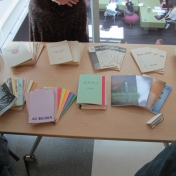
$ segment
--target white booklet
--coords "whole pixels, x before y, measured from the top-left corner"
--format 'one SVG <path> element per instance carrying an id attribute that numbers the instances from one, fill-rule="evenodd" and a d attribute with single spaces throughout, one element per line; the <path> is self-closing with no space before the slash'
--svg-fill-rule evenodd
<path id="1" fill-rule="evenodd" d="M 65 39 L 65 41 L 50 43 L 46 43 L 46 45 L 48 53 L 50 65 L 59 64 L 67 63 L 68 62 L 73 61 L 73 58 L 67 41 Z"/>
<path id="2" fill-rule="evenodd" d="M 19 42 L 15 44 L 4 48 L 2 49 L 4 57 L 7 61 L 10 67 L 14 67 L 19 65 L 23 63 L 28 61 L 32 61 L 32 56 L 29 52 L 25 46 L 22 42 Z"/>

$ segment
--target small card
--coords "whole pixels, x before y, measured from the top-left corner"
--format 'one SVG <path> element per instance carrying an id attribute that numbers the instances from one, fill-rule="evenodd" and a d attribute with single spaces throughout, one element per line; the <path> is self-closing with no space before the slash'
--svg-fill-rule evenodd
<path id="1" fill-rule="evenodd" d="M 147 124 L 151 125 L 152 128 L 155 128 L 158 124 L 164 120 L 163 114 L 158 114 L 156 115 L 147 122 Z"/>

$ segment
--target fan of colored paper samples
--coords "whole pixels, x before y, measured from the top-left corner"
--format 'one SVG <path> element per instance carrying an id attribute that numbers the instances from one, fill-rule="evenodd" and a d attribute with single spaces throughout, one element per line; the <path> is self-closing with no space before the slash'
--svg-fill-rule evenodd
<path id="1" fill-rule="evenodd" d="M 35 89 L 35 90 L 25 94 L 26 103 L 29 116 L 29 123 L 32 124 L 37 124 L 42 123 L 51 122 L 55 124 L 60 120 L 72 104 L 76 98 L 77 97 L 74 93 L 69 90 L 61 88 L 55 87 L 44 87 L 41 89 Z"/>

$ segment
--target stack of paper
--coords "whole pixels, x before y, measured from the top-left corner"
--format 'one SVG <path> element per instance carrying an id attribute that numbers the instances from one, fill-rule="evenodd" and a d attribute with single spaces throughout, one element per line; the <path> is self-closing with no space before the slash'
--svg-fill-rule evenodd
<path id="1" fill-rule="evenodd" d="M 42 89 L 35 89 L 35 90 L 25 94 L 26 103 L 29 116 L 29 123 L 34 124 L 49 122 L 56 124 L 62 117 L 74 101 L 76 99 L 76 95 L 72 92 L 70 90 L 54 87 L 45 87 Z"/>
<path id="2" fill-rule="evenodd" d="M 25 102 L 24 95 L 24 94 L 33 90 L 34 90 L 35 86 L 36 86 L 36 82 L 35 82 L 29 78 L 24 77 L 20 77 L 18 78 L 8 78 L 6 82 L 6 84 L 12 94 L 16 97 L 17 97 L 17 100 L 14 105 L 13 105 L 11 109 L 16 110 L 20 110 L 22 109 Z"/>
<path id="3" fill-rule="evenodd" d="M 160 50 L 156 48 L 145 47 L 143 48 L 131 49 L 131 54 L 132 52 L 133 57 L 137 64 L 139 68 L 142 73 L 150 72 L 154 72 L 163 74 L 164 72 L 166 58 L 167 52 L 162 50 Z"/>
<path id="4" fill-rule="evenodd" d="M 105 76 L 98 75 L 92 74 L 83 74 L 85 75 L 80 75 L 78 89 L 78 93 L 77 102 L 79 105 L 80 109 L 106 109 L 108 103 L 107 102 L 106 85 L 106 81 Z"/>
<path id="5" fill-rule="evenodd" d="M 168 85 L 163 81 L 152 77 L 150 77 L 147 75 L 137 76 L 139 75 L 112 75 L 111 78 L 111 105 L 114 106 L 125 106 L 134 105 L 142 107 L 154 113 L 159 113 L 160 110 L 165 101 L 169 94 L 172 89 L 172 87 Z"/>
<path id="6" fill-rule="evenodd" d="M 89 52 L 93 67 L 94 67 L 94 70 L 107 69 L 109 69 L 120 70 L 123 62 L 124 57 L 126 52 L 126 48 L 121 47 L 113 45 L 99 45 L 101 46 L 97 46 L 89 47 Z"/>
<path id="7" fill-rule="evenodd" d="M 22 66 L 27 65 L 35 65 L 41 53 L 44 46 L 44 44 L 42 43 L 26 42 L 27 43 L 19 42 L 15 44 L 11 43 L 13 45 L 4 48 L 2 49 L 4 58 L 6 59 L 10 67 Z"/>
<path id="8" fill-rule="evenodd" d="M 47 43 L 46 45 L 48 53 L 50 65 L 59 64 L 64 64 L 79 65 L 82 55 L 84 47 L 84 44 L 77 41 L 66 41 L 66 40 L 64 41 L 51 43 Z"/>

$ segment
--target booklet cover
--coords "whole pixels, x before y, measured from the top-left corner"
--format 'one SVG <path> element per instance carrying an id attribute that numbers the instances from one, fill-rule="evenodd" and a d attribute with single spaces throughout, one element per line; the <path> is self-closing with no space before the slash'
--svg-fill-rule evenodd
<path id="1" fill-rule="evenodd" d="M 44 90 L 34 91 L 30 92 L 29 113 L 29 123 L 38 123 L 53 122 L 55 118 L 55 108 L 54 106 L 55 102 L 54 93 L 53 89 L 42 89 Z"/>
<path id="2" fill-rule="evenodd" d="M 131 49 L 131 54 L 132 52 L 133 57 L 137 64 L 139 68 L 142 73 L 154 71 L 161 69 L 163 69 L 163 66 L 160 61 L 158 57 L 152 57 L 154 56 L 152 52 L 152 49 L 148 47 L 144 47 L 144 48 Z"/>
<path id="3" fill-rule="evenodd" d="M 4 84 L 0 86 L 0 115 L 1 115 L 6 111 L 12 107 L 13 105 L 17 100 L 17 98 L 11 93 L 6 84 L 5 82 Z"/>
<path id="4" fill-rule="evenodd" d="M 153 107 L 155 103 L 159 97 L 163 90 L 166 84 L 167 83 L 163 81 L 155 78 L 153 78 L 152 84 L 149 95 L 146 106 L 147 109 L 152 110 Z M 149 76 L 147 75 L 142 75 L 145 76 Z"/>
<path id="5" fill-rule="evenodd" d="M 151 111 L 152 112 L 155 114 L 158 114 L 159 113 L 161 108 L 162 108 L 163 105 L 170 93 L 172 89 L 172 87 L 168 85 L 165 85 L 165 86 L 162 92 L 154 105 Z"/>
<path id="6" fill-rule="evenodd" d="M 138 105 L 138 95 L 137 88 L 136 75 L 112 75 L 111 78 L 111 105 L 114 106 L 119 106 L 134 105 Z"/>
<path id="7" fill-rule="evenodd" d="M 7 61 L 10 67 L 14 67 L 19 65 L 27 61 L 28 61 L 32 60 L 32 56 L 26 48 L 24 44 L 21 42 L 19 42 L 11 46 L 7 47 L 6 47 L 2 49 L 4 57 Z"/>
<path id="8" fill-rule="evenodd" d="M 98 75 L 94 74 L 82 74 L 84 75 L 80 75 L 78 87 L 77 102 L 79 104 L 90 104 L 94 105 L 105 106 L 107 105 L 106 92 L 106 87 L 105 82 L 106 84 L 105 76 Z"/>
<path id="9" fill-rule="evenodd" d="M 151 87 L 153 79 L 150 77 L 140 76 L 136 75 L 137 85 L 137 89 L 139 97 L 138 100 L 138 106 L 145 107 L 147 102 Z"/>
<path id="10" fill-rule="evenodd" d="M 92 64 L 94 68 L 94 70 L 97 70 L 111 68 L 117 68 L 117 63 L 115 62 L 117 62 L 115 58 L 114 58 L 109 45 L 100 45 L 102 46 L 97 46 L 89 47 L 89 52 Z"/>
<path id="11" fill-rule="evenodd" d="M 68 62 L 73 61 L 73 57 L 72 57 L 70 49 L 67 41 L 65 39 L 65 41 L 50 43 L 46 43 L 46 45 L 48 53 L 50 65 L 59 64 L 67 63 Z"/>

